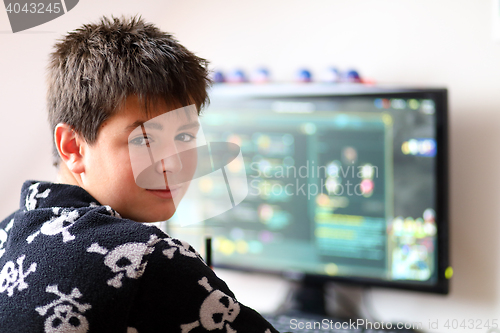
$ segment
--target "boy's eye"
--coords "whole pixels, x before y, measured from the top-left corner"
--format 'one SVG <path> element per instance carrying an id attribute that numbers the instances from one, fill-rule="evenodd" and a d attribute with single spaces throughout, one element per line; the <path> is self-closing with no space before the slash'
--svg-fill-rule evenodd
<path id="1" fill-rule="evenodd" d="M 175 138 L 176 140 L 184 142 L 190 142 L 195 139 L 196 139 L 196 137 L 186 133 L 180 133 L 182 134 L 178 134 Z"/>
<path id="2" fill-rule="evenodd" d="M 153 142 L 153 141 L 150 137 L 146 136 L 140 136 L 133 139 L 128 143 L 130 144 L 140 146 L 148 145 L 149 144 Z"/>

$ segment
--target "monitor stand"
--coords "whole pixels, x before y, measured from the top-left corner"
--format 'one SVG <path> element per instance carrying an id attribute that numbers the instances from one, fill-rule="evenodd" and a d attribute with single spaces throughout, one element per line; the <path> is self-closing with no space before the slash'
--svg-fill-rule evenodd
<path id="1" fill-rule="evenodd" d="M 363 290 L 359 287 L 345 287 L 334 284 L 303 279 L 294 283 L 288 296 L 277 311 L 284 314 L 297 314 L 302 313 L 322 317 L 331 317 L 339 319 L 352 319 L 363 318 L 362 311 L 362 300 Z"/>
<path id="2" fill-rule="evenodd" d="M 298 284 L 292 291 L 288 312 L 296 312 L 327 316 L 326 303 L 326 293 L 325 284 L 319 283 L 307 283 L 303 282 Z"/>

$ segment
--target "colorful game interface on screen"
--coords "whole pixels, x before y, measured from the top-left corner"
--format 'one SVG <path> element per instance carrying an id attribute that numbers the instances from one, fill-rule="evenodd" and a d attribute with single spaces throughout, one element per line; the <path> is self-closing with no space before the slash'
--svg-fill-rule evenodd
<path id="1" fill-rule="evenodd" d="M 201 236 L 209 234 L 213 237 L 214 263 L 270 271 L 297 271 L 320 275 L 430 282 L 436 279 L 436 257 L 435 184 L 434 173 L 436 152 L 434 102 L 429 99 L 354 97 L 329 98 L 265 98 L 236 101 L 215 101 L 201 118 L 206 142 L 233 142 L 241 148 L 243 163 L 230 163 L 227 173 L 247 171 L 248 196 L 233 209 L 194 225 L 179 227 L 174 221 L 169 224 L 169 233 L 203 249 Z M 226 184 L 211 180 L 209 175 L 196 184 L 203 200 L 188 206 L 202 216 L 217 208 L 227 191 Z"/>

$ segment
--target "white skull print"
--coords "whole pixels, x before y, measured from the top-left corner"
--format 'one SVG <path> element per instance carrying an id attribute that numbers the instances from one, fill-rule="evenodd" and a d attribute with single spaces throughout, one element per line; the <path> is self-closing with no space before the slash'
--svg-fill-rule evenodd
<path id="1" fill-rule="evenodd" d="M 147 261 L 143 262 L 144 256 L 152 253 L 154 249 L 153 246 L 161 240 L 155 235 L 151 235 L 150 240 L 146 243 L 128 243 L 120 245 L 110 251 L 96 243 L 93 243 L 86 251 L 105 255 L 104 264 L 110 268 L 116 275 L 107 281 L 108 285 L 118 288 L 122 287 L 122 280 L 124 276 L 134 279 L 139 278 L 143 274 L 147 264 Z"/>
<path id="2" fill-rule="evenodd" d="M 75 299 L 83 297 L 78 288 L 74 288 L 69 295 L 60 292 L 57 285 L 51 285 L 46 287 L 46 292 L 53 293 L 60 298 L 44 306 L 35 307 L 35 309 L 41 316 L 45 316 L 52 307 L 54 312 L 54 313 L 45 320 L 44 329 L 45 333 L 86 333 L 89 329 L 89 324 L 86 318 L 83 314 L 92 306 L 89 304 L 81 304 Z M 73 311 L 76 307 L 77 312 Z"/>
<path id="3" fill-rule="evenodd" d="M 207 278 L 204 277 L 197 282 L 206 289 L 210 293 L 203 302 L 200 308 L 200 319 L 192 323 L 181 325 L 182 333 L 187 333 L 200 325 L 207 330 L 211 331 L 216 329 L 221 330 L 225 328 L 227 333 L 237 333 L 230 325 L 237 317 L 240 311 L 240 305 L 236 300 L 219 290 L 214 290 L 210 285 Z"/>
<path id="4" fill-rule="evenodd" d="M 25 278 L 30 274 L 36 271 L 37 263 L 31 263 L 30 267 L 25 271 L 23 271 L 23 263 L 26 256 L 23 255 L 16 260 L 17 266 L 13 261 L 9 261 L 5 264 L 0 272 L 0 293 L 7 291 L 7 295 L 10 297 L 13 296 L 14 291 L 16 288 L 20 291 L 28 288 L 28 284 L 25 282 Z"/>
<path id="5" fill-rule="evenodd" d="M 53 217 L 48 221 L 43 224 L 40 230 L 31 235 L 26 238 L 27 242 L 30 243 L 41 233 L 45 235 L 54 236 L 52 235 L 62 234 L 64 243 L 75 239 L 75 236 L 70 233 L 68 229 L 75 223 L 79 216 L 79 212 L 75 209 L 74 210 L 55 207 L 53 210 L 54 217 Z"/>
<path id="6" fill-rule="evenodd" d="M 193 258 L 195 258 L 199 257 L 199 254 L 195 251 L 190 250 L 190 246 L 187 242 L 179 240 L 175 240 L 171 238 L 162 239 L 167 242 L 170 246 L 170 248 L 166 250 L 162 251 L 164 252 L 162 253 L 170 259 L 172 259 L 177 251 L 181 255 Z"/>
<path id="7" fill-rule="evenodd" d="M 54 314 L 46 319 L 44 327 L 46 333 L 84 333 L 88 332 L 89 324 L 87 320 L 84 316 L 79 313 L 73 311 L 72 305 L 59 305 L 54 308 Z"/>

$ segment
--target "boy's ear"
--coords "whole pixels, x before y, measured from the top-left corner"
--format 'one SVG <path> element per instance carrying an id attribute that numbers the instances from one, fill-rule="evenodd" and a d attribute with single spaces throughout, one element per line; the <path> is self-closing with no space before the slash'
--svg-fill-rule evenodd
<path id="1" fill-rule="evenodd" d="M 55 143 L 60 156 L 64 163 L 72 173 L 80 174 L 85 171 L 83 156 L 83 147 L 85 143 L 79 135 L 74 131 L 72 127 L 64 123 L 59 123 L 55 128 L 54 135 Z"/>

